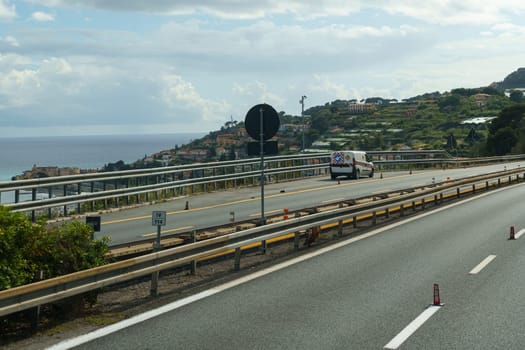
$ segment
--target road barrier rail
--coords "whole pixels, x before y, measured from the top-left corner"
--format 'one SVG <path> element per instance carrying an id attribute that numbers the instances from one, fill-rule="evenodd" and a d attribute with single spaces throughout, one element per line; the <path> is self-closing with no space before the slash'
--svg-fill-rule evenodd
<path id="1" fill-rule="evenodd" d="M 14 211 L 30 213 L 34 221 L 40 214 L 48 217 L 77 215 L 83 212 L 95 212 L 99 210 L 149 201 L 164 198 L 175 197 L 193 192 L 215 190 L 223 188 L 253 185 L 259 185 L 261 172 L 259 158 L 251 159 L 134 170 L 21 180 L 0 183 L 0 202 Z M 454 167 L 525 159 L 525 155 L 517 155 L 497 157 L 469 158 L 453 158 L 447 152 L 438 150 L 426 151 L 378 151 L 368 152 L 374 161 L 377 171 L 392 169 L 427 167 L 431 166 Z M 265 181 L 270 182 L 286 181 L 313 176 L 327 174 L 329 169 L 329 153 L 305 153 L 300 155 L 268 157 L 265 162 Z M 11 201 L 5 201 L 6 193 L 14 194 Z M 25 192 L 27 199 L 20 199 Z M 48 198 L 39 198 L 39 194 Z"/>
<path id="2" fill-rule="evenodd" d="M 266 248 L 267 241 L 293 235 L 296 249 L 298 249 L 298 236 L 303 232 L 318 232 L 322 229 L 337 227 L 338 236 L 342 236 L 344 226 L 351 223 L 355 226 L 358 220 L 371 219 L 374 224 L 379 215 L 388 216 L 395 212 L 400 212 L 403 217 L 405 210 L 419 206 L 423 208 L 431 203 L 436 205 L 449 198 L 458 198 L 466 194 L 520 182 L 521 168 L 434 184 L 426 188 L 420 187 L 406 189 L 396 197 L 388 198 L 388 194 L 375 194 L 366 202 L 300 217 L 296 217 L 269 224 L 240 231 L 202 241 L 184 245 L 78 272 L 0 291 L 0 316 L 6 315 L 63 299 L 69 297 L 149 275 L 157 275 L 162 271 L 188 265 L 194 270 L 198 261 L 206 260 L 219 254 L 227 254 L 234 251 L 235 269 L 240 268 L 241 248 L 256 244 Z M 521 179 L 525 179 L 524 173 Z"/>

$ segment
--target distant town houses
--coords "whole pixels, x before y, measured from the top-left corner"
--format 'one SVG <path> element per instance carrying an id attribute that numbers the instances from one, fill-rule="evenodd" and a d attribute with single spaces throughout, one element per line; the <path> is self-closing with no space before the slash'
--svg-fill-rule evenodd
<path id="1" fill-rule="evenodd" d="M 210 151 L 206 149 L 181 149 L 176 152 L 176 156 L 181 159 L 187 160 L 198 161 L 203 161 L 207 159 L 210 155 Z"/>
<path id="2" fill-rule="evenodd" d="M 23 171 L 25 172 L 21 175 L 14 176 L 16 180 L 21 180 L 25 179 L 38 178 L 58 176 L 77 175 L 76 174 L 97 172 L 97 170 L 95 169 L 86 170 L 75 167 L 69 167 L 47 166 L 38 166 L 34 164 L 31 170 Z"/>

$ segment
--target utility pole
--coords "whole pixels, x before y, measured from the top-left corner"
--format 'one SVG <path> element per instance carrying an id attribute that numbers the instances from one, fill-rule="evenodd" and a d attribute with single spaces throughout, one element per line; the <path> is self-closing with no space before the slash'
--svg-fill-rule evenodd
<path id="1" fill-rule="evenodd" d="M 305 129 L 304 104 L 304 100 L 308 97 L 304 95 L 300 98 L 302 99 L 298 102 L 300 103 L 302 107 L 301 111 L 302 121 L 302 152 L 306 151 L 305 150 Z"/>

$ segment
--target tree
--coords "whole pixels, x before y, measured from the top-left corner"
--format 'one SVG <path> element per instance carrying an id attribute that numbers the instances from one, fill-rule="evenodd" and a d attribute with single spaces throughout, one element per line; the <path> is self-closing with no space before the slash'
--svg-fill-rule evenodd
<path id="1" fill-rule="evenodd" d="M 525 104 L 518 104 L 506 108 L 501 111 L 497 118 L 492 120 L 489 126 L 489 133 L 493 135 L 500 129 L 508 127 L 512 129 L 518 129 L 525 113 Z"/>
<path id="2" fill-rule="evenodd" d="M 326 114 L 318 114 L 320 115 L 315 115 L 311 117 L 311 128 L 319 132 L 319 134 L 324 134 L 328 129 L 329 125 L 328 118 Z"/>
<path id="3" fill-rule="evenodd" d="M 524 102 L 524 95 L 522 91 L 518 90 L 512 90 L 509 97 L 511 101 L 518 103 Z"/>
<path id="4" fill-rule="evenodd" d="M 34 224 L 30 221 L 28 217 L 20 213 L 13 213 L 6 207 L 0 205 L 0 290 L 6 289 L 25 284 L 32 281 L 36 272 L 37 267 L 30 257 L 36 253 L 33 245 L 36 241 L 35 237 L 41 237 L 45 230 L 41 222 Z"/>
<path id="5" fill-rule="evenodd" d="M 0 290 L 35 282 L 35 276 L 42 270 L 46 279 L 101 265 L 106 263 L 105 255 L 108 251 L 108 239 L 96 240 L 91 239 L 93 231 L 91 227 L 83 223 L 77 222 L 66 223 L 59 227 L 51 229 L 46 229 L 46 223 L 44 219 L 33 224 L 28 217 L 21 213 L 15 213 L 0 205 L 0 267 Z"/>
<path id="6" fill-rule="evenodd" d="M 460 105 L 461 101 L 461 99 L 459 95 L 453 94 L 448 96 L 440 98 L 438 101 L 438 105 L 441 111 L 449 112 L 456 109 L 456 107 Z"/>
<path id="7" fill-rule="evenodd" d="M 499 156 L 509 154 L 517 142 L 518 138 L 515 130 L 509 127 L 506 127 L 499 129 L 492 135 L 488 138 L 487 143 L 487 148 L 490 153 L 494 155 Z"/>

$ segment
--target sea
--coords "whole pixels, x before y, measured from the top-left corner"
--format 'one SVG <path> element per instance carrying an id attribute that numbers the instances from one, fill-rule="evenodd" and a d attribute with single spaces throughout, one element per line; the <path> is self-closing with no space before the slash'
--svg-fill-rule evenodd
<path id="1" fill-rule="evenodd" d="M 0 181 L 10 181 L 13 176 L 20 175 L 26 170 L 30 170 L 34 165 L 41 166 L 76 167 L 83 169 L 99 169 L 109 163 L 114 163 L 120 160 L 130 163 L 157 152 L 188 144 L 193 140 L 203 137 L 206 133 L 177 133 L 173 134 L 116 135 L 74 136 L 40 137 L 0 137 Z"/>

